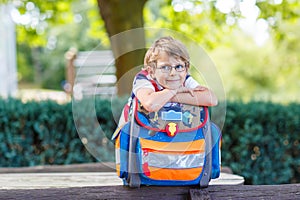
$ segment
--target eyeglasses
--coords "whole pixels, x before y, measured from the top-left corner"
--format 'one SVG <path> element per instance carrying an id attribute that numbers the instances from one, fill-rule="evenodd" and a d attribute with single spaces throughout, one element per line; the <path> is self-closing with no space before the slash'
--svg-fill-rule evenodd
<path id="1" fill-rule="evenodd" d="M 169 66 L 167 65 L 159 67 L 156 68 L 161 70 L 161 72 L 166 73 L 170 73 L 173 67 L 177 72 L 181 72 L 185 71 L 186 67 L 183 65 L 179 65 L 181 64 L 174 66 Z"/>

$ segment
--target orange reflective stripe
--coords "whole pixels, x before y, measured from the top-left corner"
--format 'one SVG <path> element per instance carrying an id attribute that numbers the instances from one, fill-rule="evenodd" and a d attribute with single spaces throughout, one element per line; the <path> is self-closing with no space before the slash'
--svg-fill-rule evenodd
<path id="1" fill-rule="evenodd" d="M 162 154 L 174 154 L 178 155 L 177 154 L 181 155 L 185 154 L 183 155 L 194 154 L 202 153 L 204 152 L 200 150 L 194 151 L 182 151 L 184 152 L 176 151 L 170 151 L 166 150 L 162 151 L 160 150 L 156 150 L 144 148 L 142 149 L 145 150 L 150 153 L 150 152 Z"/>
<path id="2" fill-rule="evenodd" d="M 116 140 L 115 143 L 115 148 L 120 148 L 120 135 L 119 135 Z"/>
<path id="3" fill-rule="evenodd" d="M 140 137 L 140 141 L 142 148 L 151 149 L 159 151 L 172 151 L 181 152 L 183 153 L 187 151 L 204 152 L 205 150 L 205 144 L 204 139 L 197 140 L 189 142 L 161 142 L 149 140 L 141 138 Z"/>
<path id="4" fill-rule="evenodd" d="M 202 167 L 197 168 L 183 169 L 167 169 L 161 168 L 149 167 L 148 177 L 155 180 L 170 180 L 187 181 L 194 180 L 197 178 L 198 178 L 202 171 Z"/>
<path id="5" fill-rule="evenodd" d="M 116 171 L 118 176 L 120 176 L 120 164 L 116 164 Z"/>

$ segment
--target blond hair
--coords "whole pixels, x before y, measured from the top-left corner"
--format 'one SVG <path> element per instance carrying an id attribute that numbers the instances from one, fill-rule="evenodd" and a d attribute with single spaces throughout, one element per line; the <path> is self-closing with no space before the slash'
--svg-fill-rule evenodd
<path id="1" fill-rule="evenodd" d="M 155 41 L 153 44 L 147 51 L 144 58 L 144 69 L 148 66 L 155 68 L 156 66 L 156 62 L 158 58 L 161 51 L 165 52 L 170 56 L 174 56 L 172 57 L 178 58 L 185 62 L 187 68 L 188 66 L 189 68 L 189 60 L 190 58 L 187 50 L 184 44 L 177 40 L 169 36 L 165 37 L 162 37 Z"/>

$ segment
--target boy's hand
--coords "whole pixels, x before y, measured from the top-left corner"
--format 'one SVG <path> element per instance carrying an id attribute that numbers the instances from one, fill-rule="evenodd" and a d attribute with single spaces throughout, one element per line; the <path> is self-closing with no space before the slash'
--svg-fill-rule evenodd
<path id="1" fill-rule="evenodd" d="M 194 92 L 197 91 L 203 91 L 207 89 L 208 88 L 201 86 L 197 86 L 196 88 L 190 89 L 192 88 L 187 88 L 183 86 L 179 88 L 178 88 L 176 93 L 189 93 L 193 96 L 194 96 Z"/>
<path id="2" fill-rule="evenodd" d="M 204 91 L 208 89 L 207 87 L 201 86 L 196 86 L 198 87 L 194 88 L 194 91 Z"/>

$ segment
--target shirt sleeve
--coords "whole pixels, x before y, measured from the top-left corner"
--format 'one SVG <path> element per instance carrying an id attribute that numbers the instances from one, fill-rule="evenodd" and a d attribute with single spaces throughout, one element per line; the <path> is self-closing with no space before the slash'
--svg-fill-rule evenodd
<path id="1" fill-rule="evenodd" d="M 155 90 L 155 88 L 154 87 L 150 81 L 146 79 L 136 79 L 133 84 L 132 92 L 133 92 L 136 97 L 136 95 L 137 91 L 142 88 L 148 88 L 153 90 L 154 92 Z"/>
<path id="2" fill-rule="evenodd" d="M 186 79 L 185 83 L 185 87 L 190 88 L 192 89 L 198 87 L 196 86 L 200 86 L 200 84 L 191 76 L 190 76 Z"/>
<path id="3" fill-rule="evenodd" d="M 155 91 L 155 87 L 153 85 L 150 80 L 143 76 L 137 76 L 134 81 L 133 84 L 132 92 L 133 92 L 136 97 L 136 95 L 137 91 L 142 88 L 148 88 L 153 90 L 154 91 Z M 193 77 L 189 76 L 188 77 L 185 81 L 185 87 L 193 89 L 200 85 Z"/>

